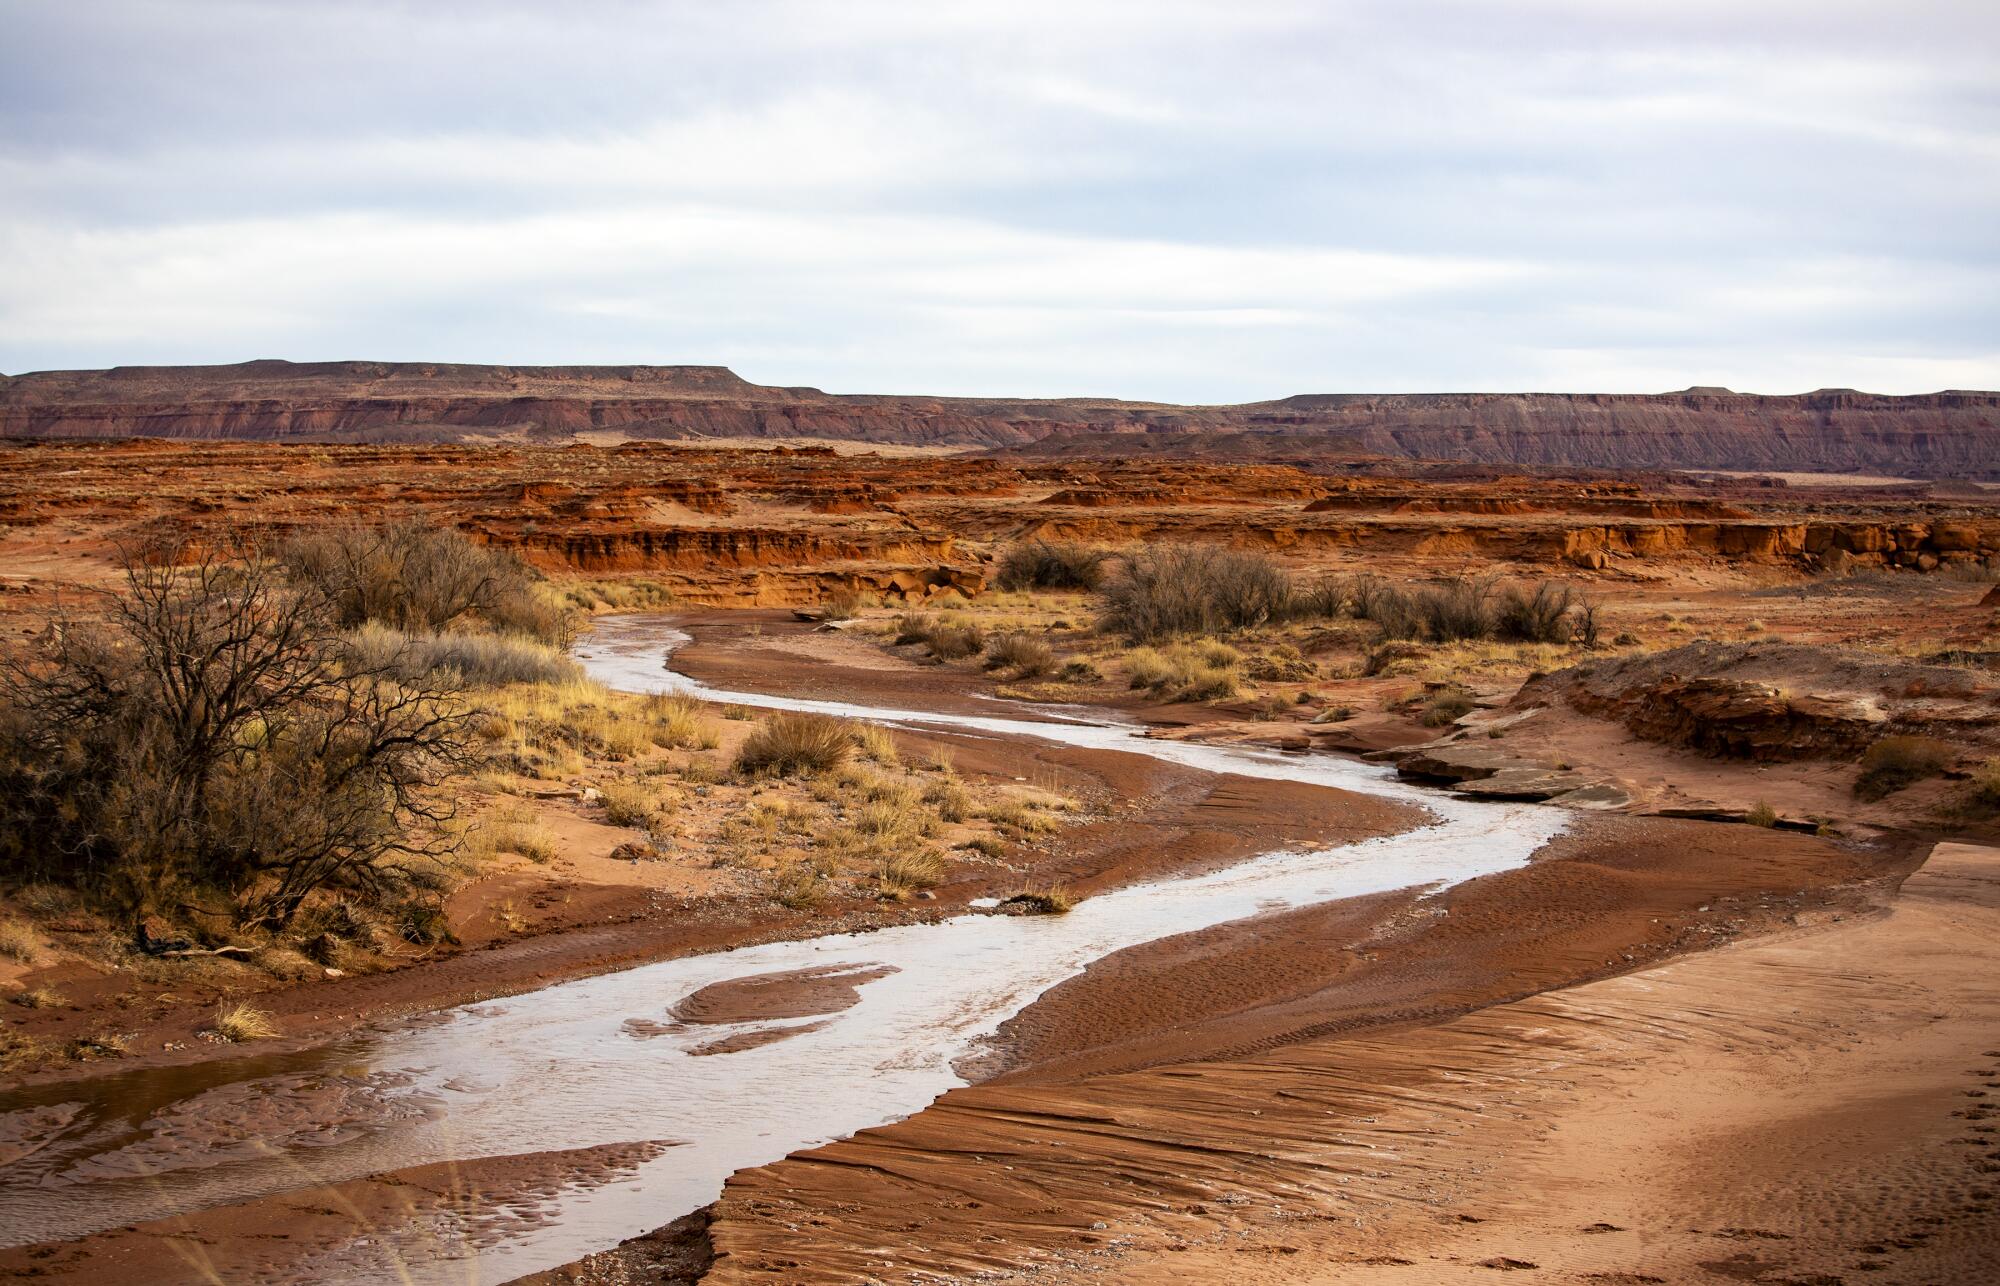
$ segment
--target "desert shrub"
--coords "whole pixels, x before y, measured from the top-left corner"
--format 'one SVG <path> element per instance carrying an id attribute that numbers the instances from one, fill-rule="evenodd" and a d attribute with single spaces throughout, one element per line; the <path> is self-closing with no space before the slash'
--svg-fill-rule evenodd
<path id="1" fill-rule="evenodd" d="M 940 624 L 934 628 L 925 642 L 932 655 L 942 660 L 956 660 L 978 655 L 985 645 L 985 636 L 978 626 L 968 622 Z"/>
<path id="2" fill-rule="evenodd" d="M 574 618 L 560 603 L 545 594 L 534 573 L 510 553 L 478 544 L 457 530 L 426 525 L 414 520 L 376 527 L 338 526 L 301 533 L 280 549 L 279 558 L 292 580 L 326 600 L 340 626 L 351 628 L 374 622 L 409 631 L 437 632 L 469 618 L 495 629 L 566 648 L 573 634 Z"/>
<path id="3" fill-rule="evenodd" d="M 784 776 L 830 771 L 845 762 L 853 746 L 853 733 L 844 721 L 822 715 L 806 713 L 780 713 L 766 720 L 741 744 L 735 764 L 740 771 Z"/>
<path id="4" fill-rule="evenodd" d="M 1356 618 L 1370 621 L 1377 625 L 1384 639 L 1399 640 L 1412 639 L 1422 633 L 1424 621 L 1415 599 L 1410 592 L 1371 575 L 1362 575 L 1350 582 L 1346 589 L 1347 604 Z"/>
<path id="5" fill-rule="evenodd" d="M 1284 618 L 1291 612 L 1293 585 L 1289 573 L 1267 556 L 1215 546 L 1183 544 L 1168 545 L 1134 556 L 1104 591 L 1100 627 L 1142 644 L 1188 635 L 1212 634 L 1249 628 Z"/>
<path id="6" fill-rule="evenodd" d="M 1972 774 L 1972 794 L 1979 803 L 1989 806 L 2000 806 L 2000 759 L 1986 759 Z"/>
<path id="7" fill-rule="evenodd" d="M 1439 584 L 1418 587 L 1412 595 L 1426 637 L 1435 642 L 1447 642 L 1491 638 L 1495 629 L 1495 619 L 1491 604 L 1491 585 L 1485 581 L 1453 578 Z"/>
<path id="8" fill-rule="evenodd" d="M 897 645 L 907 645 L 927 642 L 937 627 L 937 618 L 929 613 L 907 613 L 899 616 L 893 641 Z"/>
<path id="9" fill-rule="evenodd" d="M 1108 558 L 1107 552 L 1079 544 L 1036 539 L 1011 545 L 1001 555 L 996 577 L 997 586 L 1003 590 L 1044 589 L 1092 591 L 1099 588 L 1104 578 L 1103 567 Z"/>
<path id="10" fill-rule="evenodd" d="M 1079 659 L 1072 659 L 1063 665 L 1057 676 L 1060 680 L 1070 683 L 1095 683 L 1102 680 L 1103 675 L 1091 662 Z"/>
<path id="11" fill-rule="evenodd" d="M 558 650 L 528 638 L 476 633 L 412 634 L 398 628 L 370 622 L 351 632 L 349 642 L 362 667 L 396 677 L 399 681 L 435 682 L 443 686 L 492 687 L 518 683 L 566 683 L 581 678 L 581 669 Z"/>
<path id="12" fill-rule="evenodd" d="M 1473 709 L 1474 704 L 1470 696 L 1462 692 L 1448 690 L 1435 693 L 1426 699 L 1421 708 L 1420 723 L 1427 727 L 1441 727 L 1454 723 Z"/>
<path id="13" fill-rule="evenodd" d="M 1500 638 L 1512 641 L 1561 644 L 1570 642 L 1575 631 L 1573 611 L 1579 604 L 1579 597 L 1571 586 L 1557 581 L 1541 581 L 1531 592 L 1512 585 L 1500 594 L 1494 617 L 1495 631 Z"/>
<path id="14" fill-rule="evenodd" d="M 839 588 L 828 594 L 822 605 L 825 618 L 829 620 L 850 620 L 864 609 L 875 606 L 876 601 L 873 596 L 851 588 Z"/>
<path id="15" fill-rule="evenodd" d="M 1764 828 L 1771 828 L 1775 826 L 1778 819 L 1777 811 L 1766 801 L 1759 799 L 1745 812 L 1745 821 L 1749 824 Z"/>
<path id="16" fill-rule="evenodd" d="M 1291 615 L 1297 619 L 1333 619 L 1340 616 L 1348 609 L 1350 602 L 1350 582 L 1334 577 L 1322 577 L 1297 591 L 1292 600 Z"/>
<path id="17" fill-rule="evenodd" d="M 1900 735 L 1883 738 L 1870 745 L 1862 756 L 1860 772 L 1854 786 L 1854 794 L 1866 800 L 1878 800 L 1917 782 L 1942 774 L 1955 758 L 1951 747 L 1935 739 L 1919 736 Z"/>
<path id="18" fill-rule="evenodd" d="M 1585 599 L 1577 604 L 1573 617 L 1571 642 L 1586 648 L 1595 649 L 1600 645 L 1601 635 L 1598 603 Z M 1623 639 L 1633 641 L 1629 635 L 1623 635 Z"/>
<path id="19" fill-rule="evenodd" d="M 984 665 L 988 670 L 1013 669 L 1019 678 L 1033 678 L 1048 674 L 1054 667 L 1054 652 L 1047 643 L 1028 635 L 1015 633 L 998 636 L 988 641 Z"/>
<path id="20" fill-rule="evenodd" d="M 439 859 L 454 846 L 445 780 L 467 769 L 473 717 L 440 688 L 375 668 L 345 637 L 327 600 L 309 587 L 295 592 L 272 564 L 208 554 L 188 562 L 129 560 L 123 590 L 105 595 L 101 621 L 60 618 L 36 641 L 0 660 L 0 875 L 69 884 L 133 916 L 211 890 L 235 899 L 242 922 L 285 925 L 312 891 L 329 885 L 377 893 L 404 882 L 413 858 Z"/>

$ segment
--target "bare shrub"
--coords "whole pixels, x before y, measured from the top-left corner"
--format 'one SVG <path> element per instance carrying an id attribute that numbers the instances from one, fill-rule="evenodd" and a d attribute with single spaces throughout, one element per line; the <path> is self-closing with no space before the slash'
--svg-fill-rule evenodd
<path id="1" fill-rule="evenodd" d="M 1287 617 L 1292 609 L 1293 586 L 1290 574 L 1269 557 L 1254 553 L 1207 545 L 1167 545 L 1133 557 L 1105 590 L 1100 626 L 1141 643 L 1250 628 Z"/>
<path id="2" fill-rule="evenodd" d="M 129 559 L 123 592 L 105 595 L 102 623 L 60 617 L 38 641 L 0 661 L 0 872 L 17 881 L 38 879 L 75 886 L 132 915 L 220 892 L 235 899 L 242 922 L 286 924 L 310 892 L 329 884 L 376 893 L 404 882 L 412 859 L 441 857 L 455 845 L 443 780 L 465 769 L 472 718 L 441 688 L 373 668 L 342 635 L 326 600 L 315 591 L 292 592 L 272 565 L 207 554 L 184 566 Z"/>
<path id="3" fill-rule="evenodd" d="M 1491 585 L 1488 581 L 1453 578 L 1439 584 L 1419 587 L 1413 595 L 1418 615 L 1422 622 L 1425 635 L 1434 642 L 1489 639 L 1494 634 L 1495 620 L 1491 605 Z"/>
<path id="4" fill-rule="evenodd" d="M 977 626 L 969 623 L 949 623 L 936 626 L 925 641 L 931 654 L 942 660 L 956 660 L 978 655 L 985 645 L 985 636 Z"/>
<path id="5" fill-rule="evenodd" d="M 1860 773 L 1854 785 L 1854 793 L 1865 800 L 1877 800 L 1923 780 L 1940 775 L 1949 768 L 1955 756 L 1950 746 L 1935 739 L 1919 736 L 1900 735 L 1883 738 L 1870 745 L 1862 756 Z"/>
<path id="6" fill-rule="evenodd" d="M 1744 820 L 1749 824 L 1763 828 L 1774 828 L 1778 820 L 1778 813 L 1766 800 L 1758 799 L 1746 811 Z"/>
<path id="7" fill-rule="evenodd" d="M 1412 639 L 1422 633 L 1423 621 L 1415 602 L 1408 591 L 1371 575 L 1361 575 L 1347 585 L 1347 598 L 1351 611 L 1356 618 L 1371 621 L 1377 625 L 1385 639 Z"/>
<path id="8" fill-rule="evenodd" d="M 1513 641 L 1558 644 L 1569 643 L 1574 632 L 1573 610 L 1578 604 L 1578 595 L 1569 584 L 1553 581 L 1541 581 L 1531 592 L 1512 585 L 1501 593 L 1495 616 L 1495 629 L 1500 638 Z"/>
<path id="9" fill-rule="evenodd" d="M 1104 580 L 1104 565 L 1109 556 L 1107 552 L 1079 544 L 1037 539 L 1010 545 L 1001 556 L 996 577 L 997 586 L 1004 590 L 1043 589 L 1090 591 L 1098 589 Z"/>
<path id="10" fill-rule="evenodd" d="M 1342 615 L 1349 607 L 1351 582 L 1335 577 L 1323 577 L 1300 589 L 1294 596 L 1291 615 L 1299 619 L 1333 619 Z"/>
<path id="11" fill-rule="evenodd" d="M 338 625 L 353 628 L 373 621 L 404 630 L 436 632 L 467 619 L 476 619 L 495 629 L 566 647 L 573 637 L 574 619 L 563 606 L 541 592 L 535 575 L 512 554 L 478 544 L 460 532 L 412 520 L 378 527 L 342 526 L 304 532 L 285 544 L 279 556 L 290 577 L 327 601 Z"/>
<path id="12" fill-rule="evenodd" d="M 781 776 L 830 771 L 845 762 L 853 746 L 853 732 L 843 721 L 823 715 L 804 713 L 780 713 L 766 720 L 745 740 L 737 754 L 736 767 L 746 773 L 766 772 Z"/>

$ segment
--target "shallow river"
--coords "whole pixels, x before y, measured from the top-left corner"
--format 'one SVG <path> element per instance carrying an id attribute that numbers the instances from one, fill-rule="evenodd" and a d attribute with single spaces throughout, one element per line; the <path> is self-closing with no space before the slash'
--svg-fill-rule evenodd
<path id="1" fill-rule="evenodd" d="M 18 1155 L 0 1171 L 0 1246 L 55 1238 L 429 1162 L 648 1141 L 673 1144 L 607 1183 L 546 1195 L 515 1208 L 442 1213 L 368 1234 L 367 1254 L 326 1253 L 298 1267 L 301 1280 L 503 1281 L 602 1249 L 710 1202 L 731 1172 L 913 1113 L 961 1081 L 952 1065 L 1043 992 L 1109 953 L 1159 938 L 1269 911 L 1410 886 L 1445 885 L 1521 864 L 1561 827 L 1560 810 L 1469 802 L 1412 790 L 1381 768 L 1340 759 L 1160 741 L 1073 710 L 1047 711 L 1048 720 L 940 715 L 710 690 L 665 668 L 672 648 L 686 637 L 654 617 L 603 619 L 576 655 L 594 677 L 626 691 L 684 691 L 715 700 L 1135 753 L 1218 772 L 1309 783 L 1423 803 L 1437 820 L 1415 832 L 1323 850 L 1274 852 L 1211 874 L 1134 886 L 1094 897 L 1060 917 L 959 916 L 940 923 L 758 946 L 652 964 L 366 1032 L 333 1049 L 142 1072 L 0 1096 L 0 1157 Z M 892 971 L 859 987 L 860 1003 L 828 1017 L 675 1029 L 667 1011 L 691 992 L 722 980 L 837 965 L 885 965 Z M 693 1056 L 692 1049 L 727 1036 L 791 1026 L 814 1029 L 731 1054 Z M 355 1264 L 382 1264 L 385 1251 L 404 1265 L 396 1274 Z"/>

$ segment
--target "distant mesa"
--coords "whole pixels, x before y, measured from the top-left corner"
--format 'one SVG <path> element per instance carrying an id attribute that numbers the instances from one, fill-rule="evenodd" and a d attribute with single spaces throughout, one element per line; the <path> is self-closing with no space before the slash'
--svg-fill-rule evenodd
<path id="1" fill-rule="evenodd" d="M 523 365 L 265 359 L 221 366 L 138 366 L 0 376 L 0 438 L 132 437 L 366 442 L 513 441 L 561 443 L 620 439 L 818 439 L 1078 457 L 1152 457 L 1283 462 L 1336 469 L 1408 459 L 1531 469 L 1694 469 L 2000 480 L 2000 393 L 1960 390 L 1913 396 L 1884 396 L 1844 388 L 1768 397 L 1705 385 L 1663 394 L 1496 393 L 1304 394 L 1240 405 L 1184 406 L 1104 398 L 1020 399 L 826 393 L 816 388 L 756 385 L 720 365 Z"/>

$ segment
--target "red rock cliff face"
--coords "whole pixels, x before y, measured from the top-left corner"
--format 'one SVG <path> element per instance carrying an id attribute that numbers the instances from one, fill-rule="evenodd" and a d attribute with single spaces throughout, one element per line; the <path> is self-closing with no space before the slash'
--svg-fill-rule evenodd
<path id="1" fill-rule="evenodd" d="M 617 430 L 635 437 L 821 437 L 893 444 L 980 447 L 1054 456 L 1175 456 L 1331 463 L 1376 457 L 1568 468 L 1764 470 L 2000 479 L 2000 392 L 1954 392 L 1895 398 L 1842 390 L 1773 398 L 1702 389 L 1659 395 L 1506 394 L 1308 395 L 1238 406 L 1188 407 L 1091 399 L 1023 400 L 830 395 L 815 389 L 757 386 L 720 367 L 501 367 L 406 363 L 252 363 L 233 366 L 124 368 L 0 377 L 0 437 L 142 436 L 274 440 L 466 440 L 516 434 L 558 439 L 593 430 Z"/>

